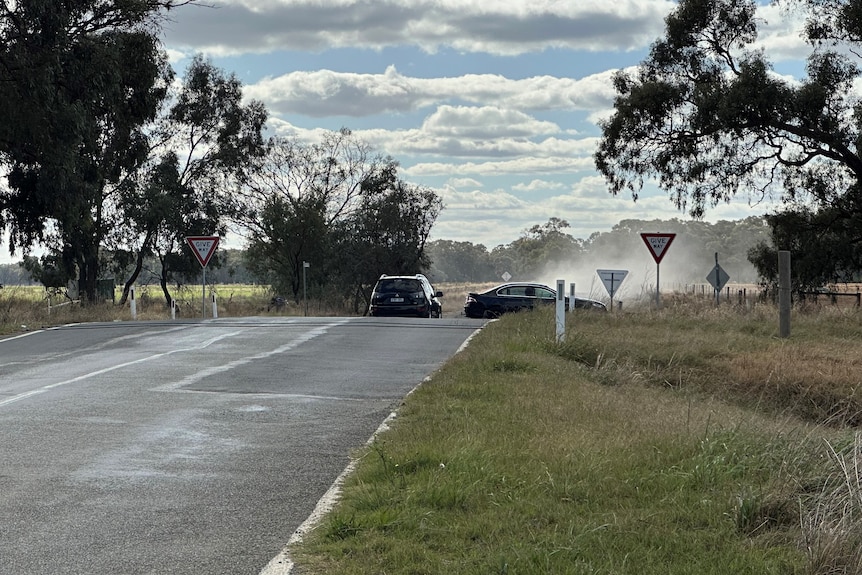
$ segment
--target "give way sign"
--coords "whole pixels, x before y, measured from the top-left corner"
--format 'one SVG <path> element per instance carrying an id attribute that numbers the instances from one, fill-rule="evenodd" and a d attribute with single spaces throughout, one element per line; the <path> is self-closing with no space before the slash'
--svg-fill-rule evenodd
<path id="1" fill-rule="evenodd" d="M 676 235 L 675 233 L 642 233 L 640 234 L 654 258 L 657 264 L 660 264 L 661 260 L 672 242 Z"/>
<path id="2" fill-rule="evenodd" d="M 186 239 L 196 257 L 203 268 L 205 268 L 216 250 L 219 240 L 219 236 L 188 236 Z"/>

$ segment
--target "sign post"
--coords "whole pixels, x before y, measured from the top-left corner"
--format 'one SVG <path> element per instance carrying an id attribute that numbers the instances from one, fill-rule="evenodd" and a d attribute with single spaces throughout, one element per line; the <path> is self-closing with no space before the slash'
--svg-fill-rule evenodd
<path id="1" fill-rule="evenodd" d="M 310 263 L 306 261 L 303 261 L 303 295 L 304 307 L 305 311 L 303 315 L 308 316 L 308 310 L 307 287 L 307 270 L 310 266 Z"/>
<path id="2" fill-rule="evenodd" d="M 201 265 L 203 275 L 202 284 L 202 318 L 205 318 L 206 302 L 206 268 L 208 263 L 214 254 L 219 241 L 219 236 L 189 236 L 185 238 L 191 248 L 193 253 Z"/>
<path id="3" fill-rule="evenodd" d="M 715 265 L 714 267 L 707 276 L 707 281 L 713 286 L 716 306 L 720 305 L 720 295 L 721 291 L 729 280 L 730 278 L 726 271 L 719 265 L 718 258 L 718 251 L 715 254 Z"/>
<path id="4" fill-rule="evenodd" d="M 659 280 L 660 268 L 660 263 L 666 252 L 676 235 L 675 233 L 640 233 L 641 237 L 649 249 L 656 263 L 657 268 L 656 275 L 656 308 L 660 309 L 661 305 Z"/>

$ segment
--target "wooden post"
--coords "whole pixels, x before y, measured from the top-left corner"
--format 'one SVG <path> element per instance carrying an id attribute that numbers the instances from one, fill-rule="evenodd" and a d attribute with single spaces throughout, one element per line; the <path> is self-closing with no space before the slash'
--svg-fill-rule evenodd
<path id="1" fill-rule="evenodd" d="M 778 254 L 779 286 L 779 337 L 786 338 L 790 337 L 791 322 L 790 324 L 791 306 L 791 260 L 789 251 L 781 250 Z"/>

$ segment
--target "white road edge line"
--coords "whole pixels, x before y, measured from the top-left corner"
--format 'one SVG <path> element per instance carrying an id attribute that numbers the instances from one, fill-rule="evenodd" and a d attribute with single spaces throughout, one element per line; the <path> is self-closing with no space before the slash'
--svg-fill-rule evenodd
<path id="1" fill-rule="evenodd" d="M 291 546 L 300 542 L 305 534 L 316 528 L 324 516 L 332 509 L 339 499 L 341 488 L 348 475 L 352 473 L 358 464 L 359 459 L 352 459 L 317 503 L 313 511 L 291 536 L 286 545 L 263 569 L 258 575 L 291 575 L 294 565 L 289 552 Z M 380 425 L 371 437 L 366 441 L 365 446 L 371 445 L 378 436 L 389 429 L 389 425 L 397 416 L 397 412 L 392 412 Z M 464 351 L 475 335 L 481 331 L 481 327 L 472 333 L 468 337 L 456 351 L 454 355 Z M 428 376 L 408 393 L 405 397 L 409 397 L 414 391 L 432 377 Z"/>

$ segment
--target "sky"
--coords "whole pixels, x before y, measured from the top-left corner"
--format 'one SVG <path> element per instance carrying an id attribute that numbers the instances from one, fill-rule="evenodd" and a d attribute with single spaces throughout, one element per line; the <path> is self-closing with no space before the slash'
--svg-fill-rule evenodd
<path id="1" fill-rule="evenodd" d="M 198 52 L 243 82 L 245 97 L 263 101 L 269 112 L 268 132 L 313 141 L 324 131 L 348 128 L 378 151 L 399 161 L 402 180 L 435 189 L 445 204 L 430 238 L 467 241 L 491 248 L 514 241 L 528 229 L 556 217 L 568 221 L 570 234 L 578 239 L 609 230 L 622 219 L 687 219 L 660 189 L 649 189 L 635 204 L 629 195 L 612 196 L 591 159 L 600 136 L 599 121 L 611 114 L 614 94 L 610 81 L 616 70 L 634 67 L 647 56 L 650 44 L 663 34 L 664 19 L 677 3 L 663 0 L 500 0 L 208 0 L 206 5 L 186 6 L 170 12 L 164 26 L 164 42 L 178 75 Z M 764 20 L 760 40 L 779 72 L 797 69 L 806 48 L 799 35 L 799 23 L 768 4 L 758 14 Z M 734 220 L 768 212 L 768 204 L 752 204 L 744 197 L 708 211 L 705 221 Z"/>

